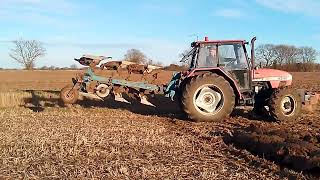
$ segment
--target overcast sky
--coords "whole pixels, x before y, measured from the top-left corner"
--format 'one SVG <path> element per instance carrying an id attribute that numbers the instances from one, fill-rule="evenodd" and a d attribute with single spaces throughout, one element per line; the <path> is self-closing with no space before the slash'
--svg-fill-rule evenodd
<path id="1" fill-rule="evenodd" d="M 20 67 L 8 55 L 9 48 L 13 45 L 9 42 L 20 38 L 38 40 L 44 42 L 47 50 L 47 55 L 36 63 L 36 66 L 69 66 L 74 63 L 73 58 L 86 54 L 111 56 L 115 59 L 121 59 L 127 50 L 131 48 L 136 48 L 141 50 L 150 58 L 156 61 L 160 61 L 166 64 L 179 61 L 179 53 L 183 52 L 197 36 L 202 40 L 205 35 L 212 39 L 249 39 L 253 36 L 257 36 L 257 43 L 290 44 L 298 46 L 311 46 L 319 50 L 320 30 L 320 0 L 206 0 L 120 0 L 107 1 L 93 0 L 89 1 L 83 0 L 0 0 L 0 67 L 11 68 Z"/>

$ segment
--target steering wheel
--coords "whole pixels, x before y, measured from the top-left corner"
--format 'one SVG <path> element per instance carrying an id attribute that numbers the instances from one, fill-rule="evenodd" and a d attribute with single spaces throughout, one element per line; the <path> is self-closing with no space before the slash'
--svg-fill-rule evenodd
<path id="1" fill-rule="evenodd" d="M 234 63 L 238 60 L 235 58 L 223 58 L 223 61 L 225 65 L 225 67 L 231 67 L 235 65 Z"/>
<path id="2" fill-rule="evenodd" d="M 224 58 L 224 61 L 227 62 L 229 63 L 227 64 L 235 62 L 238 60 L 235 58 Z"/>

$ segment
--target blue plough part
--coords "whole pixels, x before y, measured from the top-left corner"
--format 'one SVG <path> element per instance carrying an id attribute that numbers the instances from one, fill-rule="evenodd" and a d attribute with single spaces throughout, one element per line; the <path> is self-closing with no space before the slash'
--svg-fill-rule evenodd
<path id="1" fill-rule="evenodd" d="M 181 73 L 179 72 L 175 72 L 173 75 L 172 79 L 170 81 L 167 86 L 165 90 L 165 95 L 166 97 L 170 97 L 172 101 L 174 101 L 174 97 L 176 93 L 176 90 L 180 82 L 181 77 Z"/>

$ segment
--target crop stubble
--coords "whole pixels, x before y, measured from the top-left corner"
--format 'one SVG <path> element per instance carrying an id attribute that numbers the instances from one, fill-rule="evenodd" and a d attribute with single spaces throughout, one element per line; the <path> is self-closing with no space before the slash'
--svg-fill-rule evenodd
<path id="1" fill-rule="evenodd" d="M 104 103 L 94 102 L 82 102 L 72 107 L 61 107 L 56 93 L 33 92 L 29 95 L 24 95 L 27 105 L 19 104 L 13 108 L 2 108 L 0 112 L 0 177 L 47 177 L 56 178 L 69 177 L 122 178 L 129 177 L 138 179 L 143 178 L 196 178 L 211 179 L 215 178 L 224 179 L 276 179 L 285 177 L 316 178 L 318 174 L 314 172 L 319 166 L 319 116 L 320 112 L 306 113 L 296 122 L 280 124 L 260 121 L 248 112 L 235 113 L 231 118 L 226 119 L 221 123 L 193 123 L 185 120 L 177 105 L 161 97 L 158 109 L 137 104 L 127 105 L 110 101 Z M 318 82 L 318 74 L 300 73 L 294 73 L 294 88 L 301 87 L 319 91 Z M 302 167 L 297 167 L 295 163 L 291 162 L 293 156 L 298 156 L 311 161 L 299 161 L 307 164 Z M 61 77 L 60 81 L 66 84 L 71 75 L 67 71 L 65 80 Z M 13 79 L 6 81 L 14 84 L 10 87 L 22 87 L 19 80 L 15 86 Z M 268 146 L 270 150 L 266 148 L 258 148 L 262 145 Z M 57 81 L 52 79 L 54 87 Z M 51 78 L 45 78 L 49 83 Z"/>

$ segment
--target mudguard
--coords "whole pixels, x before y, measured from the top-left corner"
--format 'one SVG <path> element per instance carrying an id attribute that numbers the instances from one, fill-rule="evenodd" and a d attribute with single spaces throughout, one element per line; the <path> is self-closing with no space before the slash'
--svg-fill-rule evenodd
<path id="1" fill-rule="evenodd" d="M 214 68 L 195 68 L 191 70 L 190 71 L 187 77 L 192 77 L 199 74 L 206 72 L 216 73 L 217 74 L 224 77 L 230 84 L 234 91 L 237 98 L 242 99 L 242 96 L 239 88 L 237 84 L 232 77 L 221 68 L 220 67 L 216 67 Z"/>

